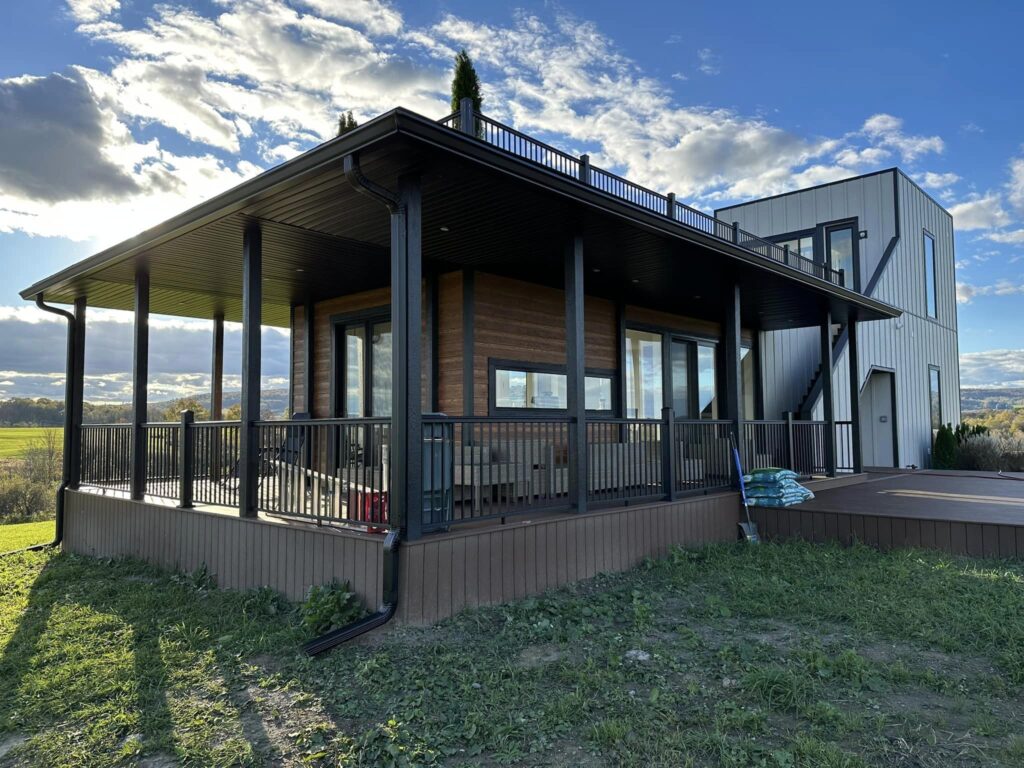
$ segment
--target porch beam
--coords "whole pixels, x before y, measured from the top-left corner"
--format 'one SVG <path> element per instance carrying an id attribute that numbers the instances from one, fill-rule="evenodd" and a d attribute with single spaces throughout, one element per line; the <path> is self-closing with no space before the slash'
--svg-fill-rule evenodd
<path id="1" fill-rule="evenodd" d="M 242 336 L 241 415 L 241 437 L 239 471 L 239 512 L 242 517 L 256 517 L 258 513 L 257 503 L 258 483 L 258 436 L 254 424 L 260 417 L 261 351 L 262 258 L 262 232 L 259 222 L 254 222 L 246 230 L 243 237 Z"/>
<path id="2" fill-rule="evenodd" d="M 853 471 L 857 473 L 863 472 L 862 449 L 860 428 L 861 428 L 859 407 L 860 385 L 860 372 L 858 352 L 858 327 L 857 320 L 849 316 L 847 324 L 847 351 L 849 367 L 851 436 L 851 443 Z"/>
<path id="3" fill-rule="evenodd" d="M 832 318 L 830 309 L 825 309 L 820 329 L 821 371 L 822 383 L 823 417 L 825 424 L 825 436 L 824 440 L 826 469 L 829 476 L 834 476 L 836 472 L 835 412 L 834 403 L 833 378 Z"/>
<path id="4" fill-rule="evenodd" d="M 569 429 L 569 498 L 577 513 L 585 513 L 587 506 L 587 459 L 585 393 L 584 283 L 584 256 L 582 236 L 576 235 L 566 244 L 565 259 L 565 293 L 567 413 L 570 420 Z"/>
<path id="5" fill-rule="evenodd" d="M 748 461 L 753 457 L 746 457 L 746 447 L 743 440 L 744 435 L 741 386 L 742 374 L 741 348 L 742 344 L 741 313 L 741 296 L 739 284 L 734 284 L 725 291 L 723 299 L 724 314 L 723 323 L 724 394 L 724 417 L 735 422 L 733 427 L 737 444 Z"/>
<path id="6" fill-rule="evenodd" d="M 406 539 L 418 539 L 422 535 L 423 507 L 424 502 L 422 468 L 423 457 L 421 379 L 422 297 L 422 209 L 419 177 L 403 176 L 398 180 L 398 205 L 391 209 L 392 385 L 391 452 L 390 464 L 394 471 L 390 485 L 389 509 L 392 516 L 391 524 L 403 529 Z"/>
<path id="7" fill-rule="evenodd" d="M 223 379 L 224 357 L 224 312 L 218 312 L 213 317 L 212 342 L 210 420 L 217 421 L 223 419 Z"/>
<path id="8" fill-rule="evenodd" d="M 66 391 L 70 430 L 69 439 L 65 441 L 69 455 L 68 486 L 73 489 L 79 488 L 81 476 L 81 456 L 84 390 L 84 365 L 86 330 L 86 297 L 79 297 L 74 304 L 73 346 L 71 358 L 72 365 L 67 373 Z"/>
<path id="9" fill-rule="evenodd" d="M 134 300 L 133 379 L 132 412 L 132 436 L 130 452 L 131 466 L 129 488 L 132 500 L 142 500 L 145 494 L 147 450 L 144 426 L 148 419 L 148 377 L 150 282 L 148 270 L 145 266 L 138 266 L 135 273 Z"/>

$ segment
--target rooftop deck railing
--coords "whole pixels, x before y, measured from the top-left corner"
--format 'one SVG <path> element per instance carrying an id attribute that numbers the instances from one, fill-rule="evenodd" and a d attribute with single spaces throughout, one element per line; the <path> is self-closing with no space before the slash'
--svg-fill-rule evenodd
<path id="1" fill-rule="evenodd" d="M 687 229 L 694 230 L 800 272 L 840 286 L 844 283 L 843 272 L 804 257 L 788 248 L 764 239 L 676 200 L 675 195 L 659 193 L 604 169 L 591 165 L 588 154 L 576 157 L 470 109 L 456 112 L 441 119 L 440 124 L 462 132 L 520 159 L 542 167 L 561 176 L 576 180 L 616 199 L 664 217 Z"/>

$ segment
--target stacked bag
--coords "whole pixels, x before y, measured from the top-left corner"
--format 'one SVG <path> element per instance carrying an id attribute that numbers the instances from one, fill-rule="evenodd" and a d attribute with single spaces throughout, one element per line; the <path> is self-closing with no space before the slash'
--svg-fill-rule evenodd
<path id="1" fill-rule="evenodd" d="M 747 499 L 750 505 L 765 507 L 788 507 L 814 498 L 814 494 L 795 480 L 798 476 L 794 471 L 769 467 L 755 470 L 743 477 Z"/>

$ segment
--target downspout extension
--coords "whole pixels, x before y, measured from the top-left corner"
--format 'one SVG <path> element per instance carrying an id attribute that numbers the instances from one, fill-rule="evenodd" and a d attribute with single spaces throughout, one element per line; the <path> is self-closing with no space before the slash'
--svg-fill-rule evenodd
<path id="1" fill-rule="evenodd" d="M 399 549 L 401 534 L 398 529 L 391 529 L 385 537 L 383 544 L 383 601 L 377 612 L 346 626 L 331 631 L 304 644 L 303 651 L 311 656 L 316 656 L 385 624 L 393 618 L 397 610 L 399 593 Z M 343 172 L 355 191 L 362 193 L 382 204 L 392 213 L 398 212 L 400 205 L 398 195 L 367 178 L 361 171 L 358 156 L 354 153 L 343 156 Z"/>
<path id="2" fill-rule="evenodd" d="M 384 579 L 383 590 L 383 601 L 377 612 L 349 625 L 331 631 L 304 644 L 302 650 L 310 656 L 316 656 L 385 624 L 393 618 L 397 610 L 398 598 L 399 563 L 398 550 L 400 542 L 399 531 L 392 529 L 385 537 L 383 544 L 383 575 Z"/>
<path id="3" fill-rule="evenodd" d="M 55 537 L 51 542 L 28 547 L 3 554 L 8 555 L 26 552 L 38 551 L 59 546 L 63 539 L 64 519 L 64 496 L 70 480 L 70 462 L 71 458 L 70 443 L 72 436 L 71 392 L 76 330 L 77 325 L 75 316 L 66 310 L 46 305 L 43 301 L 43 294 L 36 294 L 35 303 L 40 310 L 61 316 L 67 320 L 67 352 L 65 388 L 64 440 L 62 462 L 62 477 L 56 493 L 56 502 Z"/>

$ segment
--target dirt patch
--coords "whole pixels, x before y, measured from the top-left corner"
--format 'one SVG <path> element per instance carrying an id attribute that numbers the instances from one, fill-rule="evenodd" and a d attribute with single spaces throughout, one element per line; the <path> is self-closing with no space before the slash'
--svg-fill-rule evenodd
<path id="1" fill-rule="evenodd" d="M 0 758 L 4 757 L 28 741 L 28 737 L 24 734 L 14 733 L 0 739 Z"/>
<path id="2" fill-rule="evenodd" d="M 165 754 L 157 754 L 141 758 L 137 763 L 138 768 L 177 768 L 178 764 L 174 758 Z"/>
<path id="3" fill-rule="evenodd" d="M 528 646 L 519 653 L 516 660 L 516 666 L 520 668 L 529 669 L 537 668 L 552 663 L 559 661 L 566 656 L 566 652 L 560 649 L 559 645 L 551 644 L 542 644 L 540 645 Z"/>

